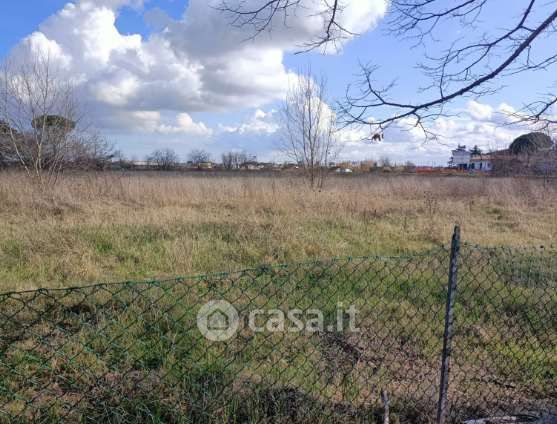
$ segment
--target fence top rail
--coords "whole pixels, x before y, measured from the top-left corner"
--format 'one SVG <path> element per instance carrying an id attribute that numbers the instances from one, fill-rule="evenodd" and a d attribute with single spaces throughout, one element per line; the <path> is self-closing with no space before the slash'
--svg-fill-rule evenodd
<path id="1" fill-rule="evenodd" d="M 501 251 L 513 253 L 518 253 L 527 252 L 531 253 L 535 252 L 540 253 L 544 252 L 557 253 L 557 245 L 533 245 L 529 246 L 525 245 L 503 245 L 485 246 L 473 243 L 465 242 L 463 241 L 459 244 L 463 247 L 470 249 L 487 252 L 494 252 Z"/>
<path id="2" fill-rule="evenodd" d="M 280 270 L 315 265 L 333 265 L 340 262 L 373 261 L 400 261 L 431 257 L 442 254 L 449 255 L 450 245 L 439 245 L 426 250 L 398 255 L 371 255 L 336 257 L 294 262 L 274 264 L 262 264 L 258 266 L 232 271 L 180 276 L 169 278 L 119 281 L 113 282 L 101 282 L 63 287 L 47 287 L 34 289 L 0 292 L 0 299 L 15 295 L 63 292 L 68 292 L 103 287 L 148 285 L 167 284 L 224 279 L 228 277 L 239 277 L 251 273 L 262 275 Z M 506 254 L 529 253 L 557 253 L 557 246 L 483 246 L 462 241 L 461 248 L 490 254 L 501 252 Z"/>
<path id="3" fill-rule="evenodd" d="M 80 290 L 101 287 L 132 285 L 142 285 L 190 282 L 221 279 L 228 277 L 236 277 L 251 273 L 263 274 L 279 270 L 315 265 L 325 265 L 343 262 L 348 263 L 358 261 L 386 261 L 409 260 L 420 258 L 432 257 L 439 254 L 449 252 L 449 248 L 443 245 L 439 245 L 421 252 L 415 252 L 398 255 L 370 255 L 323 258 L 312 260 L 273 264 L 262 264 L 258 266 L 237 270 L 222 272 L 214 272 L 203 274 L 197 274 L 158 279 L 132 280 L 109 282 L 101 282 L 90 284 L 77 285 L 64 287 L 43 288 L 23 290 L 16 290 L 0 292 L 0 297 L 22 294 L 43 293 Z"/>

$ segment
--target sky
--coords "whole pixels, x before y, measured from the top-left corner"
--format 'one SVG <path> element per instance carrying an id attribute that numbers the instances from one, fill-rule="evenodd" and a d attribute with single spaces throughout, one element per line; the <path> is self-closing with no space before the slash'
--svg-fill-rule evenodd
<path id="1" fill-rule="evenodd" d="M 247 42 L 247 29 L 232 28 L 223 14 L 211 7 L 216 0 L 28 0 L 2 2 L 0 17 L 0 58 L 22 58 L 39 51 L 46 51 L 61 70 L 76 82 L 86 115 L 91 124 L 130 158 L 142 159 L 155 149 L 172 148 L 184 161 L 193 149 L 206 149 L 217 161 L 223 151 L 244 150 L 262 160 L 282 160 L 279 111 L 289 84 L 300 70 L 310 66 L 314 73 L 324 76 L 328 83 L 328 101 L 332 108 L 344 96 L 347 86 L 357 78 L 359 62 L 381 65 L 376 77 L 387 82 L 396 76 L 397 84 L 393 94 L 405 100 L 423 100 L 428 96 L 417 89 L 426 82 L 416 69 L 416 64 L 424 58 L 424 51 L 410 42 L 398 39 L 386 30 L 387 0 L 349 0 L 341 18 L 344 25 L 358 34 L 345 42 L 340 50 L 323 54 L 316 52 L 296 55 L 300 45 L 314 39 L 322 27 L 317 14 L 311 13 L 292 17 L 287 27 Z M 550 71 L 526 80 L 516 77 L 506 80 L 507 87 L 496 95 L 479 99 L 465 98 L 451 105 L 451 117 L 439 118 L 432 126 L 442 137 L 437 141 L 425 142 L 419 131 L 388 130 L 382 143 L 362 142 L 367 128 L 348 128 L 341 131 L 342 149 L 338 160 L 360 160 L 388 158 L 399 163 L 409 161 L 424 165 L 446 165 L 456 144 L 477 145 L 487 150 L 505 147 L 524 130 L 504 125 L 500 113 L 521 107 L 526 98 L 552 84 Z M 505 15 L 498 10 L 486 10 L 483 24 L 499 29 L 514 12 L 510 5 Z M 457 27 L 442 29 L 453 38 L 461 36 Z M 305 0 L 309 6 L 316 0 Z"/>

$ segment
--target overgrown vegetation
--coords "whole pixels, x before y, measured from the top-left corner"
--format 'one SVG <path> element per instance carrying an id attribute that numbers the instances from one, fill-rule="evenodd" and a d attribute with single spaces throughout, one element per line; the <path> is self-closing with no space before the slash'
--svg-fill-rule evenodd
<path id="1" fill-rule="evenodd" d="M 331 178 L 322 193 L 311 192 L 302 179 L 286 177 L 247 176 L 227 177 L 155 173 L 145 174 L 93 173 L 63 176 L 55 190 L 40 190 L 19 173 L 1 173 L 0 179 L 0 290 L 63 286 L 88 282 L 133 280 L 239 269 L 264 263 L 280 263 L 327 257 L 376 253 L 384 254 L 417 251 L 447 242 L 455 223 L 461 223 L 466 240 L 484 245 L 554 245 L 557 232 L 557 180 L 525 179 L 353 176 Z"/>
<path id="2" fill-rule="evenodd" d="M 427 253 L 397 257 L 366 257 L 261 267 L 241 272 L 165 281 L 92 286 L 79 289 L 0 295 L 3 314 L 0 369 L 0 415 L 43 422 L 78 421 L 111 422 L 298 422 L 382 422 L 381 390 L 390 394 L 392 422 L 431 423 L 435 415 L 440 351 L 442 343 L 448 251 L 439 247 Z M 552 405 L 557 355 L 554 339 L 557 327 L 555 287 L 557 264 L 553 256 L 527 251 L 488 250 L 464 247 L 456 302 L 454 347 L 449 396 L 453 423 L 502 411 L 508 414 L 528 410 L 543 410 Z M 228 341 L 216 343 L 206 340 L 196 327 L 196 316 L 200 306 L 212 299 L 227 299 L 237 308 L 244 323 L 253 309 L 309 310 L 317 307 L 324 315 L 324 332 L 254 332 L 242 326 L 238 334 Z M 358 332 L 328 330 L 329 325 L 337 323 L 337 302 L 356 306 Z M 509 278 L 510 267 L 524 278 Z"/>
<path id="3" fill-rule="evenodd" d="M 547 245 L 555 242 L 557 185 L 554 180 L 476 178 L 384 177 L 376 175 L 329 179 L 326 190 L 315 192 L 300 178 L 253 176 L 220 177 L 215 175 L 90 173 L 64 176 L 53 191 L 40 190 L 19 173 L 2 173 L 0 180 L 0 279 L 3 291 L 64 286 L 103 281 L 124 281 L 237 269 L 264 263 L 291 262 L 351 255 L 353 259 L 276 267 L 264 266 L 239 274 L 136 284 L 104 285 L 66 291 L 2 296 L 2 358 L 0 369 L 0 399 L 7 414 L 50 421 L 91 419 L 113 422 L 247 421 L 300 422 L 347 421 L 382 422 L 381 388 L 390 392 L 392 418 L 404 422 L 425 422 L 434 414 L 449 254 L 436 247 L 432 256 L 391 259 L 356 258 L 370 253 L 393 254 L 420 252 L 446 242 L 455 222 L 461 223 L 467 241 L 488 245 Z M 551 397 L 557 362 L 554 340 L 556 297 L 547 296 L 549 284 L 554 284 L 557 270 L 534 261 L 531 256 L 509 256 L 473 251 L 463 252 L 460 293 L 456 306 L 455 361 L 450 394 L 461 417 L 481 416 L 499 408 L 545 405 Z M 194 324 L 198 306 L 214 298 L 228 299 L 246 313 L 250 307 L 321 308 L 327 321 L 334 319 L 336 303 L 354 303 L 361 312 L 363 334 L 240 334 L 227 344 L 212 344 L 202 338 Z"/>

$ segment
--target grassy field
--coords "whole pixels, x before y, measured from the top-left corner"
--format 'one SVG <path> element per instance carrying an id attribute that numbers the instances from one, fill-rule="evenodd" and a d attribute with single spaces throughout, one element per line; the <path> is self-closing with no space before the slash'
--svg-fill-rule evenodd
<path id="1" fill-rule="evenodd" d="M 453 177 L 381 176 L 369 175 L 331 178 L 322 193 L 308 191 L 302 179 L 293 177 L 241 176 L 236 177 L 160 174 L 131 174 L 126 176 L 115 173 L 88 174 L 63 177 L 54 191 L 40 190 L 27 182 L 23 174 L 0 173 L 0 291 L 46 287 L 56 287 L 100 281 L 122 281 L 241 269 L 263 263 L 278 263 L 339 256 L 413 252 L 448 242 L 455 222 L 462 224 L 464 240 L 485 245 L 534 245 L 555 243 L 557 235 L 557 181 Z"/>
<path id="2" fill-rule="evenodd" d="M 391 402 L 391 420 L 395 423 L 434 423 L 444 319 L 448 257 L 446 249 L 438 248 L 417 256 L 353 258 L 256 269 L 235 273 L 157 282 L 92 286 L 68 291 L 48 291 L 1 295 L 0 422 L 13 422 L 202 423 L 332 423 L 349 422 L 382 423 L 383 410 L 379 394 L 385 389 Z M 461 266 L 459 290 L 455 306 L 455 331 L 449 394 L 450 422 L 461 422 L 466 419 L 556 408 L 557 332 L 557 263 L 554 256 L 537 255 L 533 250 L 513 252 L 464 247 Z M 253 309 L 307 310 L 317 308 L 324 314 L 325 330 L 313 332 L 254 332 L 242 325 L 234 338 L 218 343 L 207 341 L 197 329 L 196 318 L 200 305 L 214 299 L 226 299 L 236 307 L 244 324 Z M 357 307 L 359 332 L 327 330 L 328 325 L 336 323 L 338 302 Z"/>
<path id="3" fill-rule="evenodd" d="M 435 415 L 449 253 L 438 245 L 448 243 L 454 223 L 461 224 L 465 241 L 486 245 L 550 245 L 557 234 L 557 182 L 544 180 L 369 175 L 331 178 L 325 191 L 316 194 L 306 189 L 302 180 L 293 177 L 148 174 L 89 174 L 64 177 L 54 191 L 42 191 L 27 183 L 21 174 L 0 173 L 0 279 L 3 291 L 81 285 L 91 282 L 155 278 L 159 281 L 89 286 L 78 289 L 0 295 L 0 422 L 26 421 L 179 422 L 382 422 L 381 389 L 390 394 L 392 422 L 430 422 Z M 487 249 L 464 246 L 457 297 L 453 364 L 449 396 L 453 421 L 490 414 L 534 410 L 555 405 L 557 338 L 556 255 L 539 257 L 534 250 Z M 199 306 L 213 299 L 226 299 L 239 309 L 242 323 L 253 308 L 320 308 L 327 323 L 335 322 L 337 302 L 357 306 L 361 332 L 255 333 L 244 331 L 225 343 L 213 343 L 201 337 L 195 323 Z M 166 277 L 248 268 L 252 270 L 162 281 Z M 284 266 L 258 266 L 263 263 L 292 263 Z M 353 258 L 319 261 L 315 258 L 347 257 Z"/>

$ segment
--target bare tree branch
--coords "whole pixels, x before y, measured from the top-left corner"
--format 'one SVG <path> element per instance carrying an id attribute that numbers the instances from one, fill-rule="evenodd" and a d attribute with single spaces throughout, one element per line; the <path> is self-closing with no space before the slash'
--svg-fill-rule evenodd
<path id="1" fill-rule="evenodd" d="M 546 99 L 532 102 L 524 106 L 524 108 L 518 112 L 510 113 L 510 116 L 515 123 L 524 124 L 528 124 L 537 126 L 537 130 L 551 133 L 553 129 L 557 127 L 557 110 L 554 109 L 557 105 L 557 97 L 555 94 L 549 93 Z"/>
<path id="2" fill-rule="evenodd" d="M 520 3 L 509 3 L 509 7 L 518 9 L 518 15 L 508 18 L 508 23 L 504 29 L 489 29 L 482 34 L 478 29 L 487 10 L 496 11 L 507 5 L 500 0 L 391 0 L 387 23 L 389 33 L 404 39 L 414 40 L 415 44 L 426 48 L 424 63 L 418 64 L 418 68 L 431 82 L 418 90 L 422 96 L 430 95 L 428 100 L 421 102 L 398 101 L 391 97 L 393 83 L 383 85 L 375 81 L 376 67 L 372 65 L 361 66 L 361 80 L 347 89 L 345 101 L 339 106 L 343 125 L 370 125 L 369 139 L 396 122 L 410 123 L 422 129 L 427 138 L 435 136 L 428 127 L 432 120 L 446 115 L 446 105 L 462 97 L 477 97 L 489 95 L 500 90 L 509 76 L 552 69 L 557 62 L 557 48 L 538 51 L 537 47 L 545 41 L 557 39 L 557 0 L 525 0 Z M 239 27 L 252 26 L 254 38 L 262 32 L 271 30 L 275 22 L 285 23 L 303 9 L 304 0 L 264 0 L 247 2 L 239 0 L 223 0 L 220 9 L 229 15 L 233 25 Z M 348 1 L 321 0 L 324 22 L 323 33 L 319 38 L 303 46 L 302 52 L 331 45 L 352 34 L 340 25 L 339 18 Z M 549 93 L 545 99 L 527 102 L 520 114 L 523 120 L 542 125 L 554 125 L 555 93 Z M 426 49 L 438 43 L 440 37 L 449 47 L 439 55 L 430 56 Z M 464 34 L 447 41 L 447 28 L 451 28 L 450 34 L 457 28 Z M 474 39 L 475 32 L 480 34 Z"/>
<path id="3" fill-rule="evenodd" d="M 231 25 L 238 28 L 249 27 L 252 32 L 248 39 L 252 39 L 264 32 L 271 32 L 275 24 L 279 23 L 283 26 L 288 27 L 289 21 L 292 17 L 306 10 L 303 0 L 263 0 L 253 6 L 246 6 L 246 2 L 238 0 L 223 0 L 217 8 L 229 17 Z M 299 53 L 306 52 L 317 49 L 324 49 L 330 46 L 338 47 L 339 42 L 356 35 L 343 26 L 340 22 L 340 17 L 345 5 L 339 0 L 320 0 L 323 8 L 316 16 L 320 16 L 323 21 L 323 33 L 315 39 L 301 45 Z M 303 18 L 308 18 L 313 16 L 305 14 Z"/>
<path id="4" fill-rule="evenodd" d="M 430 65 L 420 65 L 420 69 L 433 80 L 432 84 L 422 89 L 423 94 L 434 88 L 437 96 L 423 102 L 409 103 L 392 100 L 389 95 L 393 86 L 379 87 L 374 79 L 376 68 L 368 65 L 362 66 L 362 78 L 355 93 L 353 85 L 347 92 L 346 99 L 341 106 L 344 125 L 358 124 L 371 126 L 370 134 L 402 121 L 421 128 L 427 138 L 433 135 L 428 128 L 428 122 L 445 115 L 444 106 L 461 97 L 468 96 L 478 97 L 491 94 L 501 88 L 491 86 L 502 78 L 524 72 L 546 69 L 557 61 L 557 55 L 548 55 L 540 60 L 533 60 L 531 50 L 542 38 L 554 31 L 557 20 L 557 7 L 540 20 L 537 0 L 527 0 L 515 24 L 500 34 L 482 35 L 478 41 L 460 46 L 456 40 L 441 57 L 428 57 Z M 418 38 L 418 43 L 424 43 L 425 37 L 432 34 L 434 29 L 446 20 L 459 19 L 464 26 L 473 25 L 490 0 L 461 0 L 455 5 L 444 8 L 439 0 L 393 0 L 391 15 L 392 30 L 397 34 Z M 524 122 L 551 124 L 546 115 L 555 104 L 554 100 L 532 103 L 522 111 Z M 555 95 L 549 95 L 553 100 Z"/>

